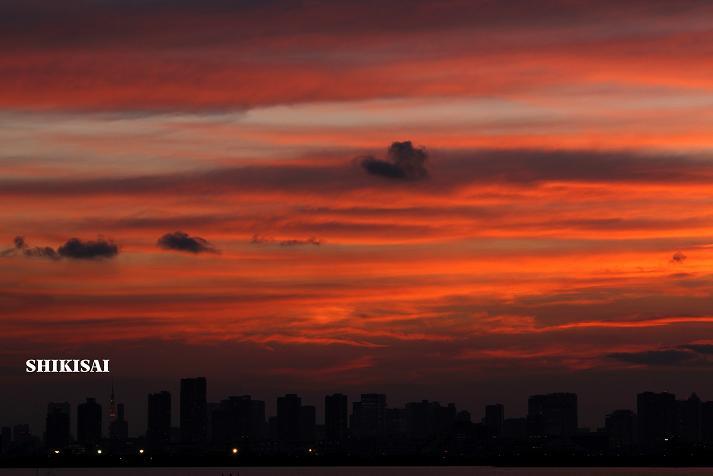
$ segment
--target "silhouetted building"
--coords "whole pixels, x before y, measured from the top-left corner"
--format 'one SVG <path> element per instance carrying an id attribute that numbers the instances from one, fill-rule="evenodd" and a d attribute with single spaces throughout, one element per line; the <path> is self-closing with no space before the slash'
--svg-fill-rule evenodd
<path id="1" fill-rule="evenodd" d="M 236 445 L 248 440 L 257 440 L 262 438 L 265 421 L 265 406 L 263 401 L 252 400 L 251 395 L 233 396 L 221 401 L 212 414 L 212 440 L 215 445 Z"/>
<path id="2" fill-rule="evenodd" d="M 315 441 L 316 437 L 316 410 L 314 406 L 301 406 L 300 411 L 300 420 L 299 425 L 300 441 L 304 443 L 311 443 Z"/>
<path id="3" fill-rule="evenodd" d="M 410 402 L 405 405 L 406 427 L 406 433 L 409 439 L 423 439 L 430 438 L 434 432 L 435 418 L 433 404 L 426 400 L 419 402 Z"/>
<path id="4" fill-rule="evenodd" d="M 220 402 L 207 402 L 207 425 L 206 429 L 207 441 L 212 441 L 213 435 L 213 417 L 214 413 L 218 411 L 220 407 Z"/>
<path id="5" fill-rule="evenodd" d="M 119 442 L 125 442 L 128 438 L 128 422 L 125 416 L 125 407 L 123 403 L 116 404 L 114 420 L 110 422 L 109 429 L 109 436 L 112 441 Z"/>
<path id="6" fill-rule="evenodd" d="M 470 412 L 463 410 L 456 413 L 453 431 L 453 436 L 456 447 L 461 453 L 465 452 L 472 439 L 473 431 L 473 425 Z"/>
<path id="7" fill-rule="evenodd" d="M 630 450 L 636 445 L 636 416 L 632 410 L 616 410 L 605 417 L 605 430 L 608 436 L 608 445 L 610 449 L 619 450 Z"/>
<path id="8" fill-rule="evenodd" d="M 330 441 L 342 441 L 346 438 L 348 429 L 348 400 L 346 395 L 338 394 L 329 395 L 325 397 L 325 423 L 326 439 Z"/>
<path id="9" fill-rule="evenodd" d="M 113 386 L 113 382 L 111 388 L 110 399 L 108 409 L 108 421 L 110 426 L 117 418 L 117 407 L 115 399 L 114 384 Z"/>
<path id="10" fill-rule="evenodd" d="M 95 445 L 99 443 L 102 437 L 102 409 L 100 404 L 98 404 L 94 398 L 87 398 L 85 402 L 78 405 L 77 412 L 77 441 L 81 444 L 88 446 Z"/>
<path id="11" fill-rule="evenodd" d="M 351 428 L 353 436 L 358 439 L 383 437 L 385 433 L 385 422 L 386 396 L 383 394 L 371 394 L 362 394 L 359 402 L 353 402 L 353 410 L 351 418 Z"/>
<path id="12" fill-rule="evenodd" d="M 71 423 L 70 408 L 70 404 L 67 402 L 58 403 L 52 402 L 48 404 L 46 420 L 45 439 L 46 447 L 52 449 L 60 449 L 66 447 L 70 442 L 70 429 Z"/>
<path id="13" fill-rule="evenodd" d="M 168 444 L 170 440 L 171 422 L 171 394 L 167 391 L 163 391 L 148 395 L 147 433 L 147 441 L 152 448 L 162 447 Z"/>
<path id="14" fill-rule="evenodd" d="M 679 440 L 685 444 L 693 444 L 702 442 L 702 404 L 700 398 L 694 393 L 686 400 L 681 400 L 676 402 L 676 424 L 675 433 Z"/>
<path id="15" fill-rule="evenodd" d="M 2 427 L 0 430 L 0 454 L 4 454 L 8 452 L 12 441 L 12 431 L 10 427 Z"/>
<path id="16" fill-rule="evenodd" d="M 642 448 L 646 450 L 654 450 L 667 444 L 675 436 L 676 422 L 676 404 L 675 395 L 668 393 L 661 393 L 645 392 L 637 395 L 637 410 L 638 432 L 639 443 Z"/>
<path id="17" fill-rule="evenodd" d="M 592 453 L 601 455 L 606 453 L 609 449 L 609 436 L 603 428 L 596 431 L 591 431 L 590 429 L 585 427 L 586 428 L 579 428 L 576 434 L 571 438 L 574 445 L 575 451 L 591 454 Z M 622 451 L 615 452 L 620 454 Z"/>
<path id="18" fill-rule="evenodd" d="M 517 440 L 524 439 L 527 437 L 528 429 L 528 422 L 526 418 L 522 417 L 518 418 L 508 418 L 504 419 L 503 424 L 501 435 L 502 437 Z"/>
<path id="19" fill-rule="evenodd" d="M 502 434 L 502 430 L 504 418 L 504 406 L 501 404 L 494 404 L 485 406 L 485 415 L 483 419 L 483 423 L 491 435 L 495 436 L 499 436 Z"/>
<path id="20" fill-rule="evenodd" d="M 554 393 L 550 394 L 529 396 L 528 403 L 528 414 L 527 419 L 528 433 L 533 436 L 567 438 L 572 436 L 576 433 L 578 425 L 577 400 L 576 394 L 570 393 Z"/>
<path id="21" fill-rule="evenodd" d="M 437 436 L 449 433 L 452 429 L 455 421 L 456 410 L 453 404 L 443 408 L 438 402 L 431 402 L 424 400 L 420 402 L 414 402 L 406 404 L 406 432 L 408 437 L 412 439 L 431 439 Z"/>
<path id="22" fill-rule="evenodd" d="M 207 390 L 207 383 L 204 377 L 181 379 L 180 414 L 181 443 L 193 445 L 205 443 L 207 439 L 208 423 Z"/>
<path id="23" fill-rule="evenodd" d="M 702 403 L 701 408 L 701 422 L 702 438 L 703 442 L 709 445 L 713 444 L 713 401 L 710 401 Z"/>
<path id="24" fill-rule="evenodd" d="M 18 455 L 27 456 L 34 454 L 35 451 L 39 445 L 39 440 L 31 435 L 29 424 L 18 424 L 13 426 L 13 430 L 12 441 L 10 449 L 11 453 Z"/>
<path id="25" fill-rule="evenodd" d="M 385 408 L 385 433 L 388 438 L 396 438 L 405 436 L 407 432 L 407 410 L 404 408 Z"/>
<path id="26" fill-rule="evenodd" d="M 287 394 L 277 399 L 277 434 L 279 442 L 294 443 L 300 441 L 301 436 L 300 432 L 301 410 L 301 398 L 295 394 Z"/>
<path id="27" fill-rule="evenodd" d="M 18 424 L 13 426 L 13 443 L 18 445 L 22 445 L 26 443 L 31 439 L 31 435 L 30 428 L 29 424 Z"/>
<path id="28" fill-rule="evenodd" d="M 250 426 L 248 436 L 250 438 L 258 440 L 265 439 L 267 435 L 267 428 L 266 417 L 265 402 L 261 400 L 251 400 L 250 405 Z"/>
<path id="29" fill-rule="evenodd" d="M 273 441 L 279 441 L 279 429 L 278 420 L 277 416 L 272 416 L 268 418 L 268 425 L 267 423 L 268 431 L 268 438 Z"/>

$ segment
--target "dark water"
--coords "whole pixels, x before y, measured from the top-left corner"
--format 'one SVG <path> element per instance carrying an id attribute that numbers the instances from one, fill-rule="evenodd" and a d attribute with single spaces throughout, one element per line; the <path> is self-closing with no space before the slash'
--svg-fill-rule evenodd
<path id="1" fill-rule="evenodd" d="M 107 475 L 126 476 L 130 475 L 143 476 L 166 476 L 170 475 L 185 476 L 317 476 L 565 476 L 569 475 L 578 476 L 674 476 L 684 476 L 713 475 L 713 468 L 500 468 L 478 467 L 328 467 L 313 468 L 297 467 L 267 468 L 130 468 L 114 469 L 110 468 L 94 469 L 73 469 L 69 468 L 57 469 L 10 469 L 0 470 L 0 474 L 15 476 L 94 476 Z"/>

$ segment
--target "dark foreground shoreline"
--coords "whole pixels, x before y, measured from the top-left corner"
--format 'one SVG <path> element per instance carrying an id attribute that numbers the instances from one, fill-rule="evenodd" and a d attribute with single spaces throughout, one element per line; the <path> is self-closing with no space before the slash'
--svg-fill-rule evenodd
<path id="1" fill-rule="evenodd" d="M 102 457 L 22 458 L 0 459 L 0 468 L 179 468 L 247 467 L 258 468 L 283 468 L 292 467 L 315 468 L 340 467 L 452 467 L 533 468 L 713 468 L 713 455 L 698 457 L 687 455 L 671 455 L 649 456 L 640 455 L 619 458 L 605 457 L 574 457 L 550 456 L 506 458 L 437 458 L 433 457 L 413 458 L 360 458 L 356 457 L 338 458 L 230 458 L 218 457 L 214 458 L 168 457 L 161 456 L 142 458 L 111 456 Z"/>

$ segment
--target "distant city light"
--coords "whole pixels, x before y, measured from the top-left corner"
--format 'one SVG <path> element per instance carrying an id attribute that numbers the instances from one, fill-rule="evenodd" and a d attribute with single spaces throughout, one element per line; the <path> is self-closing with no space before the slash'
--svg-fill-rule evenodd
<path id="1" fill-rule="evenodd" d="M 54 454 L 60 454 L 60 450 L 59 449 L 55 449 L 54 452 Z"/>
<path id="2" fill-rule="evenodd" d="M 234 454 L 234 455 L 238 453 L 238 448 L 232 448 L 232 454 Z"/>
<path id="3" fill-rule="evenodd" d="M 97 454 L 102 454 L 102 450 L 101 449 L 97 449 Z"/>
<path id="4" fill-rule="evenodd" d="M 144 453 L 144 449 L 142 448 L 143 449 L 139 449 L 139 454 L 143 454 Z"/>

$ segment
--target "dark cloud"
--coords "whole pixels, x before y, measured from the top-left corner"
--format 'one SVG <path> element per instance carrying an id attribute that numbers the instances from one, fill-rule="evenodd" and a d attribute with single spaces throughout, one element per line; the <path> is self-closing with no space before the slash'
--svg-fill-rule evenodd
<path id="1" fill-rule="evenodd" d="M 49 247 L 30 247 L 22 250 L 23 255 L 27 257 L 38 258 L 46 258 L 56 260 L 60 258 L 58 254 L 53 248 Z"/>
<path id="2" fill-rule="evenodd" d="M 406 178 L 405 173 L 399 168 L 396 165 L 389 162 L 371 157 L 364 157 L 361 162 L 362 167 L 371 175 L 377 175 L 394 179 L 401 179 Z"/>
<path id="3" fill-rule="evenodd" d="M 62 257 L 72 259 L 85 260 L 106 259 L 115 257 L 119 253 L 119 249 L 117 245 L 111 241 L 101 238 L 94 241 L 83 241 L 78 238 L 71 238 L 64 244 L 57 249 L 57 253 Z"/>
<path id="4" fill-rule="evenodd" d="M 683 252 L 679 251 L 675 252 L 677 253 L 674 253 L 671 259 L 671 262 L 679 264 L 684 262 L 687 258 L 687 257 Z"/>
<path id="5" fill-rule="evenodd" d="M 14 247 L 0 252 L 0 256 L 12 256 L 21 255 L 30 258 L 45 258 L 55 260 L 60 259 L 59 255 L 52 247 L 32 247 L 28 245 L 23 236 L 16 236 L 14 239 Z"/>
<path id="6" fill-rule="evenodd" d="M 167 233 L 160 237 L 157 243 L 158 247 L 165 249 L 196 254 L 203 253 L 215 253 L 218 251 L 208 241 L 203 238 L 195 236 L 190 236 L 186 233 L 181 231 L 176 231 L 171 233 Z"/>
<path id="7" fill-rule="evenodd" d="M 700 360 L 698 355 L 694 352 L 680 349 L 667 349 L 663 350 L 655 350 L 636 352 L 629 352 L 611 353 L 606 357 L 627 363 L 651 366 L 663 366 L 682 365 L 696 363 Z"/>
<path id="8" fill-rule="evenodd" d="M 687 344 L 680 346 L 680 348 L 689 350 L 703 355 L 713 355 L 713 344 Z"/>
<path id="9" fill-rule="evenodd" d="M 13 256 L 17 254 L 17 252 L 16 248 L 12 247 L 14 248 L 3 249 L 5 250 L 0 251 L 0 257 L 8 257 Z"/>
<path id="10" fill-rule="evenodd" d="M 658 349 L 636 352 L 623 352 L 610 354 L 606 357 L 623 362 L 640 365 L 651 366 L 692 366 L 713 365 L 713 344 L 684 344 L 671 348 Z"/>
<path id="11" fill-rule="evenodd" d="M 57 252 L 52 248 L 47 246 L 43 247 L 30 247 L 22 236 L 18 236 L 14 238 L 15 248 L 21 251 L 23 255 L 27 257 L 40 258 L 46 258 L 55 260 L 60 258 Z"/>
<path id="12" fill-rule="evenodd" d="M 361 165 L 365 171 L 371 175 L 376 175 L 391 179 L 409 179 L 414 180 L 428 178 L 428 172 L 425 165 L 428 158 L 425 148 L 415 148 L 409 140 L 402 142 L 395 142 L 389 147 L 386 160 L 378 159 L 372 156 L 364 157 L 360 159 Z"/>
<path id="13" fill-rule="evenodd" d="M 111 241 L 100 238 L 95 241 L 83 241 L 78 238 L 72 238 L 67 241 L 57 249 L 47 246 L 39 246 L 33 247 L 28 244 L 23 236 L 16 236 L 14 239 L 14 247 L 0 252 L 0 256 L 6 257 L 11 256 L 22 256 L 30 258 L 44 258 L 54 260 L 58 260 L 62 258 L 91 260 L 93 259 L 112 258 L 118 254 L 119 250 L 117 245 Z"/>

